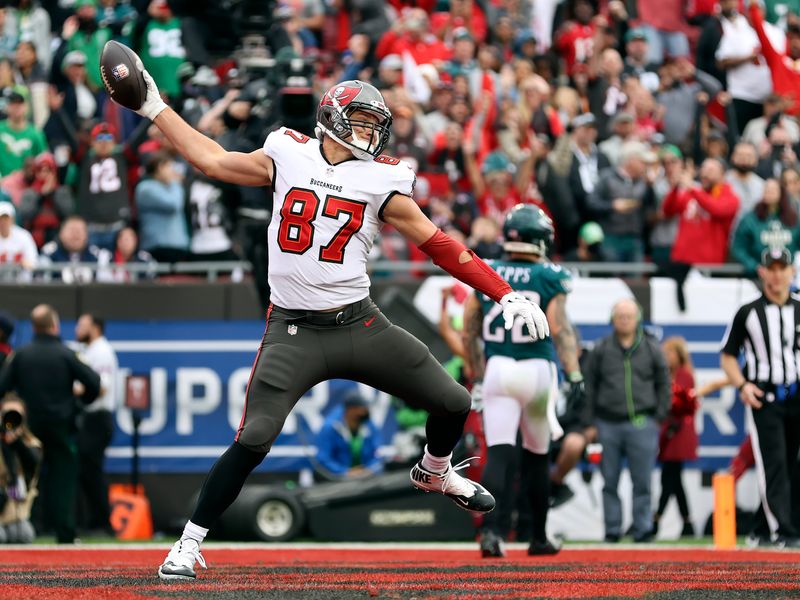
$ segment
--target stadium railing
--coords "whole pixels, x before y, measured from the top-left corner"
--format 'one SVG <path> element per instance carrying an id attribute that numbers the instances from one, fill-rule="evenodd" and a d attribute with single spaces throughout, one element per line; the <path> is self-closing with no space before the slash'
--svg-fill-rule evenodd
<path id="1" fill-rule="evenodd" d="M 245 274 L 252 273 L 252 265 L 246 261 L 199 261 L 171 263 L 139 263 L 104 265 L 96 263 L 56 263 L 49 265 L 38 265 L 29 271 L 16 264 L 0 264 L 0 282 L 10 283 L 14 282 L 61 283 L 61 272 L 82 273 L 93 272 L 96 276 L 85 279 L 101 283 L 119 283 L 124 281 L 116 281 L 107 274 L 120 272 L 148 277 L 160 277 L 172 275 L 192 275 L 203 276 L 210 282 L 216 281 L 224 274 L 232 274 L 233 278 L 240 279 Z M 560 263 L 564 267 L 581 276 L 599 276 L 644 277 L 656 275 L 659 270 L 657 265 L 650 263 L 599 262 L 595 263 Z M 439 267 L 429 262 L 401 261 L 372 261 L 367 266 L 369 272 L 390 275 L 417 274 L 431 275 L 444 273 Z M 693 265 L 700 274 L 712 277 L 735 277 L 744 275 L 744 269 L 740 264 L 702 265 Z"/>

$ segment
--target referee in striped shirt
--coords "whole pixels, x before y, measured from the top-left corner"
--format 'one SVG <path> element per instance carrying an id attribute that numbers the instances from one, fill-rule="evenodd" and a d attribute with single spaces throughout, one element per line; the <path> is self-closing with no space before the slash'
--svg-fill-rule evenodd
<path id="1" fill-rule="evenodd" d="M 796 548 L 800 546 L 797 523 L 792 524 L 792 508 L 800 499 L 791 497 L 791 476 L 797 476 L 800 445 L 800 321 L 800 297 L 790 294 L 790 286 L 795 274 L 792 254 L 787 248 L 767 248 L 762 255 L 758 273 L 763 285 L 763 295 L 738 310 L 724 337 L 721 353 L 721 366 L 744 402 L 747 428 L 751 436 L 763 507 L 773 538 L 779 545 Z M 743 349 L 745 358 L 744 373 L 739 365 L 738 357 Z"/>

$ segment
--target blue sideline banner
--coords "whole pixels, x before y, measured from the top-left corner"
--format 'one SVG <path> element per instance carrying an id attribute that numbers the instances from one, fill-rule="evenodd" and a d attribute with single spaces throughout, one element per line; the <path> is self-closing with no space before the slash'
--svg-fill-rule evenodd
<path id="1" fill-rule="evenodd" d="M 241 419 L 248 379 L 263 333 L 263 321 L 241 321 L 163 322 L 114 322 L 107 325 L 107 336 L 117 351 L 121 370 L 119 392 L 121 402 L 124 377 L 129 373 L 150 375 L 151 408 L 143 417 L 140 427 L 140 468 L 142 472 L 205 472 L 232 442 Z M 371 415 L 387 444 L 397 429 L 390 409 L 391 398 L 368 387 L 348 381 L 335 380 L 319 384 L 301 399 L 288 419 L 267 460 L 258 469 L 274 471 L 296 471 L 311 465 L 315 453 L 314 440 L 327 415 L 339 402 L 345 393 L 357 386 L 371 404 Z M 129 409 L 119 408 L 116 415 L 114 440 L 107 452 L 107 467 L 110 472 L 128 472 L 131 468 L 132 451 L 131 447 L 132 419 Z"/>
<path id="2" fill-rule="evenodd" d="M 204 472 L 231 442 L 241 418 L 246 386 L 263 330 L 263 322 L 117 322 L 109 323 L 107 335 L 117 350 L 123 377 L 128 373 L 150 374 L 152 406 L 141 422 L 140 466 L 143 472 Z M 292 471 L 308 466 L 315 452 L 313 443 L 327 413 L 338 404 L 343 394 L 358 384 L 338 380 L 319 384 L 300 400 L 289 418 L 268 459 L 259 468 L 263 470 Z M 708 470 L 724 468 L 743 437 L 743 409 L 731 389 L 721 395 L 705 399 L 696 424 L 701 438 L 700 459 L 696 467 Z M 722 326 L 684 326 L 665 327 L 657 332 L 666 336 L 680 334 L 689 339 L 699 383 L 719 376 L 717 347 L 724 331 Z M 122 408 L 117 411 L 114 441 L 108 452 L 108 467 L 111 472 L 130 471 L 132 419 L 129 410 Z M 365 386 L 359 387 L 372 403 L 372 417 L 388 444 L 396 428 L 390 397 Z M 579 327 L 582 340 L 590 341 L 609 333 L 608 325 L 587 325 Z"/>

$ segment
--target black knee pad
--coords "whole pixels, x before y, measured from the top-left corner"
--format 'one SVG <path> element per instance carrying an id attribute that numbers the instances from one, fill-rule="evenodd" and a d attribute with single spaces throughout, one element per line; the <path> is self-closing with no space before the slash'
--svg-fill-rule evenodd
<path id="1" fill-rule="evenodd" d="M 254 417 L 248 420 L 245 426 L 237 437 L 236 441 L 242 446 L 254 452 L 265 454 L 269 452 L 273 443 L 280 433 L 284 423 L 284 419 L 277 419 L 267 416 Z"/>
<path id="2" fill-rule="evenodd" d="M 443 407 L 446 414 L 464 414 L 470 412 L 472 401 L 470 393 L 466 390 L 467 389 L 454 381 L 454 385 L 449 389 L 447 394 L 443 399 Z"/>

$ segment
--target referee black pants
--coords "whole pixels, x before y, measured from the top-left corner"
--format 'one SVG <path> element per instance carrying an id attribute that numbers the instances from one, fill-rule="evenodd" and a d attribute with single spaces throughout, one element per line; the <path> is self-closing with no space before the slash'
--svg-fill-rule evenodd
<path id="1" fill-rule="evenodd" d="M 800 502 L 800 498 L 792 498 L 792 477 L 796 476 L 798 469 L 798 451 L 800 451 L 800 403 L 795 398 L 793 403 L 785 402 L 764 402 L 760 409 L 747 408 L 747 417 L 750 421 L 756 467 L 765 514 L 771 531 L 781 536 L 794 537 L 798 535 L 797 525 L 792 522 L 793 504 Z"/>

